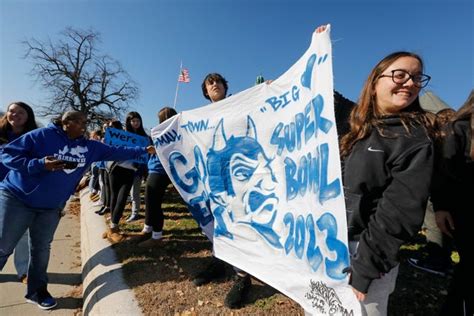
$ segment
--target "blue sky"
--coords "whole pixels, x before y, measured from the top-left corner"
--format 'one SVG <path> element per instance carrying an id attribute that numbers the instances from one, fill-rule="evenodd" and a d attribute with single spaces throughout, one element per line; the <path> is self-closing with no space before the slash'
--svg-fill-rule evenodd
<path id="1" fill-rule="evenodd" d="M 60 32 L 67 26 L 82 29 L 93 29 L 101 33 L 100 51 L 119 61 L 139 87 L 141 96 L 130 107 L 143 115 L 145 127 L 150 128 L 156 125 L 156 113 L 161 107 L 173 104 L 180 62 L 190 71 L 191 83 L 180 84 L 177 107 L 178 111 L 195 108 L 207 104 L 201 93 L 201 81 L 208 72 L 220 72 L 229 82 L 229 92 L 235 94 L 253 85 L 257 76 L 261 74 L 267 79 L 276 78 L 285 72 L 307 49 L 314 29 L 321 24 L 332 23 L 334 82 L 335 88 L 346 96 L 355 100 L 371 68 L 384 56 L 396 50 L 409 50 L 420 54 L 425 59 L 425 72 L 433 77 L 427 89 L 431 90 L 447 103 L 456 108 L 464 102 L 474 85 L 473 45 L 474 39 L 474 1 L 468 0 L 346 0 L 303 1 L 297 0 L 114 0 L 0 0 L 0 106 L 2 110 L 13 100 L 22 100 L 34 106 L 45 104 L 47 95 L 29 74 L 32 65 L 23 58 L 25 48 L 20 41 L 33 38 L 41 40 L 57 39 Z"/>

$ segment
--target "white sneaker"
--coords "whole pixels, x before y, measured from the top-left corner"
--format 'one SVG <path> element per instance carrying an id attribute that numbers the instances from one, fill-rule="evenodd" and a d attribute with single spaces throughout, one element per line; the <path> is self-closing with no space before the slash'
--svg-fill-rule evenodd
<path id="1" fill-rule="evenodd" d="M 93 201 L 91 205 L 95 207 L 100 207 L 104 206 L 104 203 L 102 201 L 98 200 L 99 201 L 94 202 Z"/>
<path id="2" fill-rule="evenodd" d="M 127 223 L 138 220 L 139 219 L 139 215 L 137 214 L 132 213 L 128 219 L 126 221 Z"/>

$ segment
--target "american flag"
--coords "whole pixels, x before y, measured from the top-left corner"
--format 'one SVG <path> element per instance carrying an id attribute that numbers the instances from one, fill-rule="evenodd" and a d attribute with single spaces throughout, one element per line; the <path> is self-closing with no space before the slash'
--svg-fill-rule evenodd
<path id="1" fill-rule="evenodd" d="M 178 82 L 180 82 L 189 83 L 190 81 L 189 73 L 188 69 L 184 68 L 182 68 L 180 72 L 179 79 L 178 77 Z"/>

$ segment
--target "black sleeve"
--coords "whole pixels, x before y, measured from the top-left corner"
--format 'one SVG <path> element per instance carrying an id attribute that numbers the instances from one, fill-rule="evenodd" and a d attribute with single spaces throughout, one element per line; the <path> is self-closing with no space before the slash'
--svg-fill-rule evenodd
<path id="1" fill-rule="evenodd" d="M 461 194 L 460 190 L 465 189 L 465 185 L 464 181 L 470 177 L 469 170 L 466 166 L 469 159 L 470 137 L 468 131 L 468 123 L 463 121 L 448 125 L 444 132 L 446 136 L 441 140 L 436 152 L 435 165 L 433 177 L 432 196 L 432 200 L 435 211 L 443 210 L 451 212 L 457 201 L 456 198 Z"/>
<path id="2" fill-rule="evenodd" d="M 352 271 L 350 284 L 359 291 L 366 293 L 372 280 L 380 278 L 381 274 L 388 272 L 398 264 L 398 254 L 400 246 L 418 232 L 423 222 L 427 200 L 429 196 L 433 163 L 433 149 L 431 143 L 424 143 L 404 154 L 395 161 L 391 170 L 393 179 L 384 191 L 381 198 L 378 202 L 375 213 L 370 217 L 367 228 L 361 233 L 356 254 L 351 263 Z"/>
<path id="3" fill-rule="evenodd" d="M 334 100 L 335 114 L 336 126 L 339 138 L 346 134 L 350 129 L 349 118 L 350 114 L 356 103 L 348 99 L 343 96 L 338 92 L 334 89 Z"/>

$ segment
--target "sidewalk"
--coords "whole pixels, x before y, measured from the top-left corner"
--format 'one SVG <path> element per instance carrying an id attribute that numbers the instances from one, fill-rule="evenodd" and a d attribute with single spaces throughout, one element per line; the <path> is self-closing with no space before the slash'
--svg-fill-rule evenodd
<path id="1" fill-rule="evenodd" d="M 81 283 L 80 221 L 76 215 L 66 214 L 61 220 L 53 240 L 50 261 L 48 271 L 49 281 L 48 290 L 57 300 L 59 306 L 47 313 L 53 315 L 76 315 L 82 304 L 82 299 L 78 298 L 74 298 L 71 292 L 76 289 L 77 292 L 77 285 Z M 0 273 L 0 315 L 45 315 L 45 311 L 40 310 L 36 305 L 26 303 L 24 296 L 26 289 L 26 285 L 21 283 L 17 279 L 16 272 L 13 263 L 13 254 L 9 259 L 4 269 Z"/>
<path id="2" fill-rule="evenodd" d="M 142 314 L 135 299 L 134 293 L 124 282 L 121 267 L 109 242 L 101 238 L 102 232 L 106 230 L 106 225 L 103 218 L 94 213 L 99 207 L 93 206 L 89 198 L 89 193 L 86 189 L 80 192 L 81 207 L 80 218 L 71 214 L 66 214 L 61 220 L 52 243 L 51 255 L 48 270 L 49 281 L 48 290 L 57 300 L 58 306 L 46 313 L 54 315 L 78 315 L 78 310 L 82 307 L 82 315 L 129 315 L 133 316 Z M 35 305 L 27 303 L 24 298 L 26 286 L 18 281 L 13 263 L 12 255 L 0 275 L 0 315 L 14 316 L 33 315 L 43 315 L 47 312 L 41 310 Z M 83 285 L 83 299 L 73 297 L 72 292 L 81 281 Z"/>

